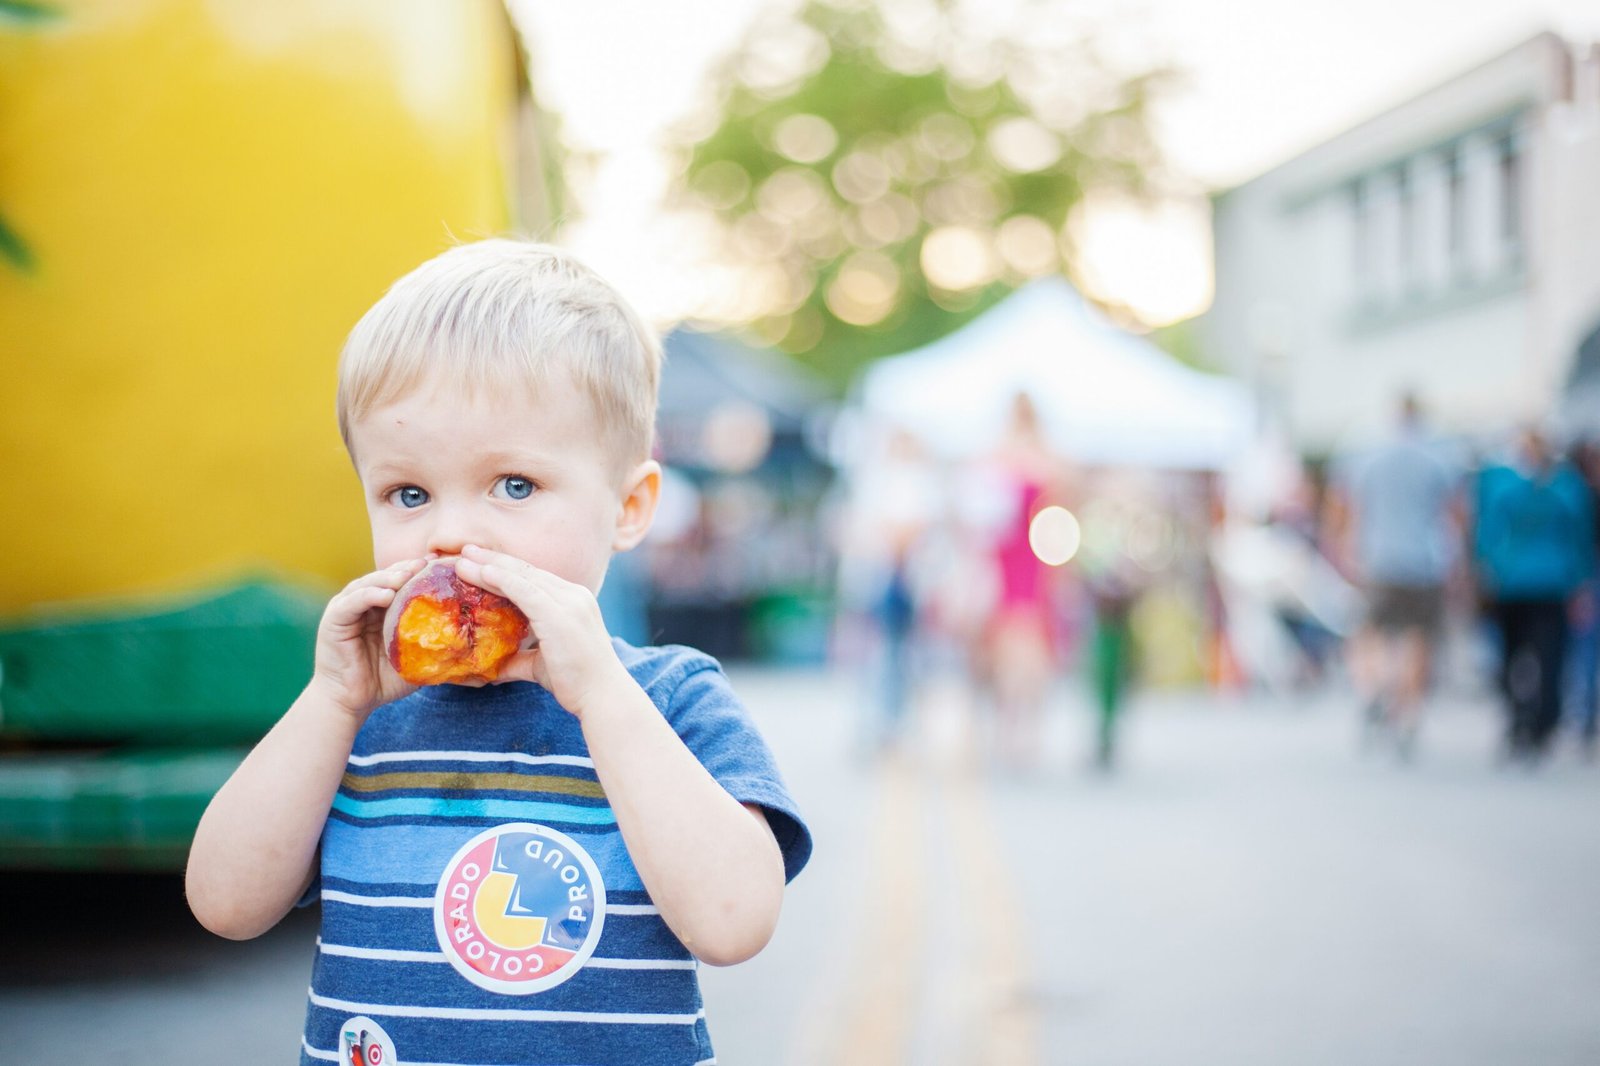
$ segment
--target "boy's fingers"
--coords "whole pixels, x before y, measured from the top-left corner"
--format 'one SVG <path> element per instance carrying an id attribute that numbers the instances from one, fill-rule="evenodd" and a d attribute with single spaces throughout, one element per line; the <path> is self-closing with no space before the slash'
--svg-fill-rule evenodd
<path id="1" fill-rule="evenodd" d="M 538 653 L 535 649 L 519 651 L 501 664 L 497 680 L 502 681 L 516 680 L 537 682 L 539 678 L 537 672 Z"/>
<path id="2" fill-rule="evenodd" d="M 361 621 L 369 610 L 380 607 L 387 607 L 397 593 L 395 588 L 378 585 L 370 585 L 345 591 L 334 598 L 330 605 L 330 613 L 338 624 L 349 626 Z"/>
<path id="3" fill-rule="evenodd" d="M 486 566 L 494 565 L 508 571 L 517 570 L 523 567 L 531 568 L 521 561 L 503 553 L 495 552 L 472 545 L 466 545 L 463 549 L 456 571 L 464 577 L 469 573 L 480 572 Z"/>
<path id="4" fill-rule="evenodd" d="M 457 574 L 468 582 L 511 599 L 526 610 L 532 601 L 549 599 L 551 593 L 544 586 L 537 569 L 506 566 L 495 563 L 484 563 L 464 558 L 457 566 Z"/>
<path id="5" fill-rule="evenodd" d="M 396 589 L 421 569 L 425 564 L 425 560 L 408 560 L 363 575 L 349 582 L 341 592 L 348 593 L 367 587 L 382 587 Z"/>
<path id="6" fill-rule="evenodd" d="M 375 572 L 375 577 L 380 575 L 385 583 L 396 579 L 402 584 L 418 573 L 428 564 L 428 560 L 424 558 L 407 560 L 393 564 L 383 570 Z"/>
<path id="7" fill-rule="evenodd" d="M 493 566 L 505 572 L 522 576 L 531 581 L 546 582 L 561 582 L 560 578 L 518 557 L 468 544 L 463 550 L 462 559 L 470 566 Z"/>

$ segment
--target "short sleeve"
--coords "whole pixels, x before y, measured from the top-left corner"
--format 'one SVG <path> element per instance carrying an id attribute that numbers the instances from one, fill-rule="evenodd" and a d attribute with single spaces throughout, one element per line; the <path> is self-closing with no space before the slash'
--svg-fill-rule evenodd
<path id="1" fill-rule="evenodd" d="M 686 745 L 713 776 L 737 801 L 759 805 L 765 810 L 783 856 L 786 882 L 792 880 L 808 862 L 812 849 L 812 836 L 784 782 L 771 752 L 720 667 L 708 658 L 704 665 L 690 671 L 674 689 L 664 708 L 667 718 Z"/>
<path id="2" fill-rule="evenodd" d="M 297 909 L 304 908 L 321 900 L 321 885 L 320 852 L 319 853 L 318 867 L 306 889 L 293 905 Z"/>

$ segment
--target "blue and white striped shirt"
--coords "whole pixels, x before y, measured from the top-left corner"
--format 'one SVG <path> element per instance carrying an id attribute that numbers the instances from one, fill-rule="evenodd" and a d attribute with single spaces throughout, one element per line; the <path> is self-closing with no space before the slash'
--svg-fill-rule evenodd
<path id="1" fill-rule="evenodd" d="M 481 688 L 430 686 L 374 712 L 358 737 L 322 837 L 320 878 L 309 897 L 321 896 L 322 921 L 303 1039 L 301 1065 L 404 1062 L 468 1066 L 646 1064 L 685 1066 L 714 1060 L 693 958 L 667 927 L 640 881 L 593 768 L 578 722 L 536 684 L 512 683 Z M 769 751 L 713 658 L 681 646 L 638 648 L 616 641 L 623 662 L 697 758 L 736 799 L 765 808 L 792 880 L 809 858 L 812 841 Z"/>

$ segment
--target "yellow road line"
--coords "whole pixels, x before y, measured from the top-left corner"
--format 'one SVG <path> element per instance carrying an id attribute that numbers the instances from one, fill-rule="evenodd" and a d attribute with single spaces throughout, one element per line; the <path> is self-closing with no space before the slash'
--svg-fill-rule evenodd
<path id="1" fill-rule="evenodd" d="M 962 1051 L 957 1061 L 992 1066 L 1034 1066 L 1038 1063 L 1037 1010 L 1029 992 L 1023 946 L 1022 905 L 1014 884 L 1021 871 L 1018 861 L 1008 861 L 998 846 L 996 827 L 983 785 L 969 760 L 953 767 L 944 783 L 945 816 L 953 839 L 961 841 L 961 858 L 955 865 L 960 904 L 964 930 L 982 934 L 965 938 L 964 995 L 957 999 L 964 1007 Z"/>
<path id="2" fill-rule="evenodd" d="M 927 798 L 924 776 L 905 756 L 896 754 L 885 761 L 880 778 L 880 795 L 868 853 L 871 870 L 862 901 L 861 926 L 850 968 L 839 973 L 841 994 L 825 1007 L 830 1017 L 815 1019 L 824 1029 L 793 1058 L 798 1066 L 889 1066 L 906 1061 L 920 985 L 926 922 L 926 860 L 920 823 Z"/>
<path id="3" fill-rule="evenodd" d="M 863 994 L 847 1007 L 847 1036 L 834 1061 L 842 1066 L 878 1066 L 901 1061 L 910 1040 L 919 987 L 926 926 L 926 864 L 920 822 L 927 792 L 922 774 L 903 756 L 888 760 L 884 769 L 882 815 L 878 824 L 878 889 L 873 894 L 865 959 Z"/>
<path id="4" fill-rule="evenodd" d="M 787 1061 L 793 1066 L 933 1066 L 910 1058 L 919 1052 L 941 1066 L 1038 1066 L 1038 1013 L 1028 987 L 1022 902 L 1016 885 L 1024 863 L 1002 851 L 985 784 L 973 756 L 976 739 L 965 709 L 934 698 L 916 716 L 927 744 L 913 743 L 887 757 L 879 768 L 878 798 L 869 831 L 866 876 L 858 914 L 834 931 L 853 947 L 846 969 L 829 971 L 838 981 L 819 1001 L 817 1014 Z M 946 878 L 938 903 L 951 911 L 938 919 L 939 944 L 932 942 L 936 917 L 929 913 L 932 879 Z M 933 949 L 955 954 L 933 966 Z M 918 1021 L 935 1027 L 916 1041 Z M 928 835 L 950 847 L 929 848 Z M 939 725 L 958 727 L 940 737 Z"/>

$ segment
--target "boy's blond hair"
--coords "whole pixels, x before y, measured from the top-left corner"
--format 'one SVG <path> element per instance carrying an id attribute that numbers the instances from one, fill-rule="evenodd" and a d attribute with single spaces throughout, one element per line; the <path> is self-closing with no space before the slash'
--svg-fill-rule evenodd
<path id="1" fill-rule="evenodd" d="M 472 396 L 511 388 L 538 389 L 554 366 L 566 368 L 578 388 L 591 398 L 612 456 L 622 466 L 648 458 L 652 444 L 662 355 L 659 342 L 621 295 L 593 270 L 565 250 L 546 244 L 500 238 L 459 245 L 429 260 L 395 282 L 354 327 L 339 358 L 337 405 L 340 432 L 352 455 L 352 421 L 400 397 L 435 375 Z"/>

